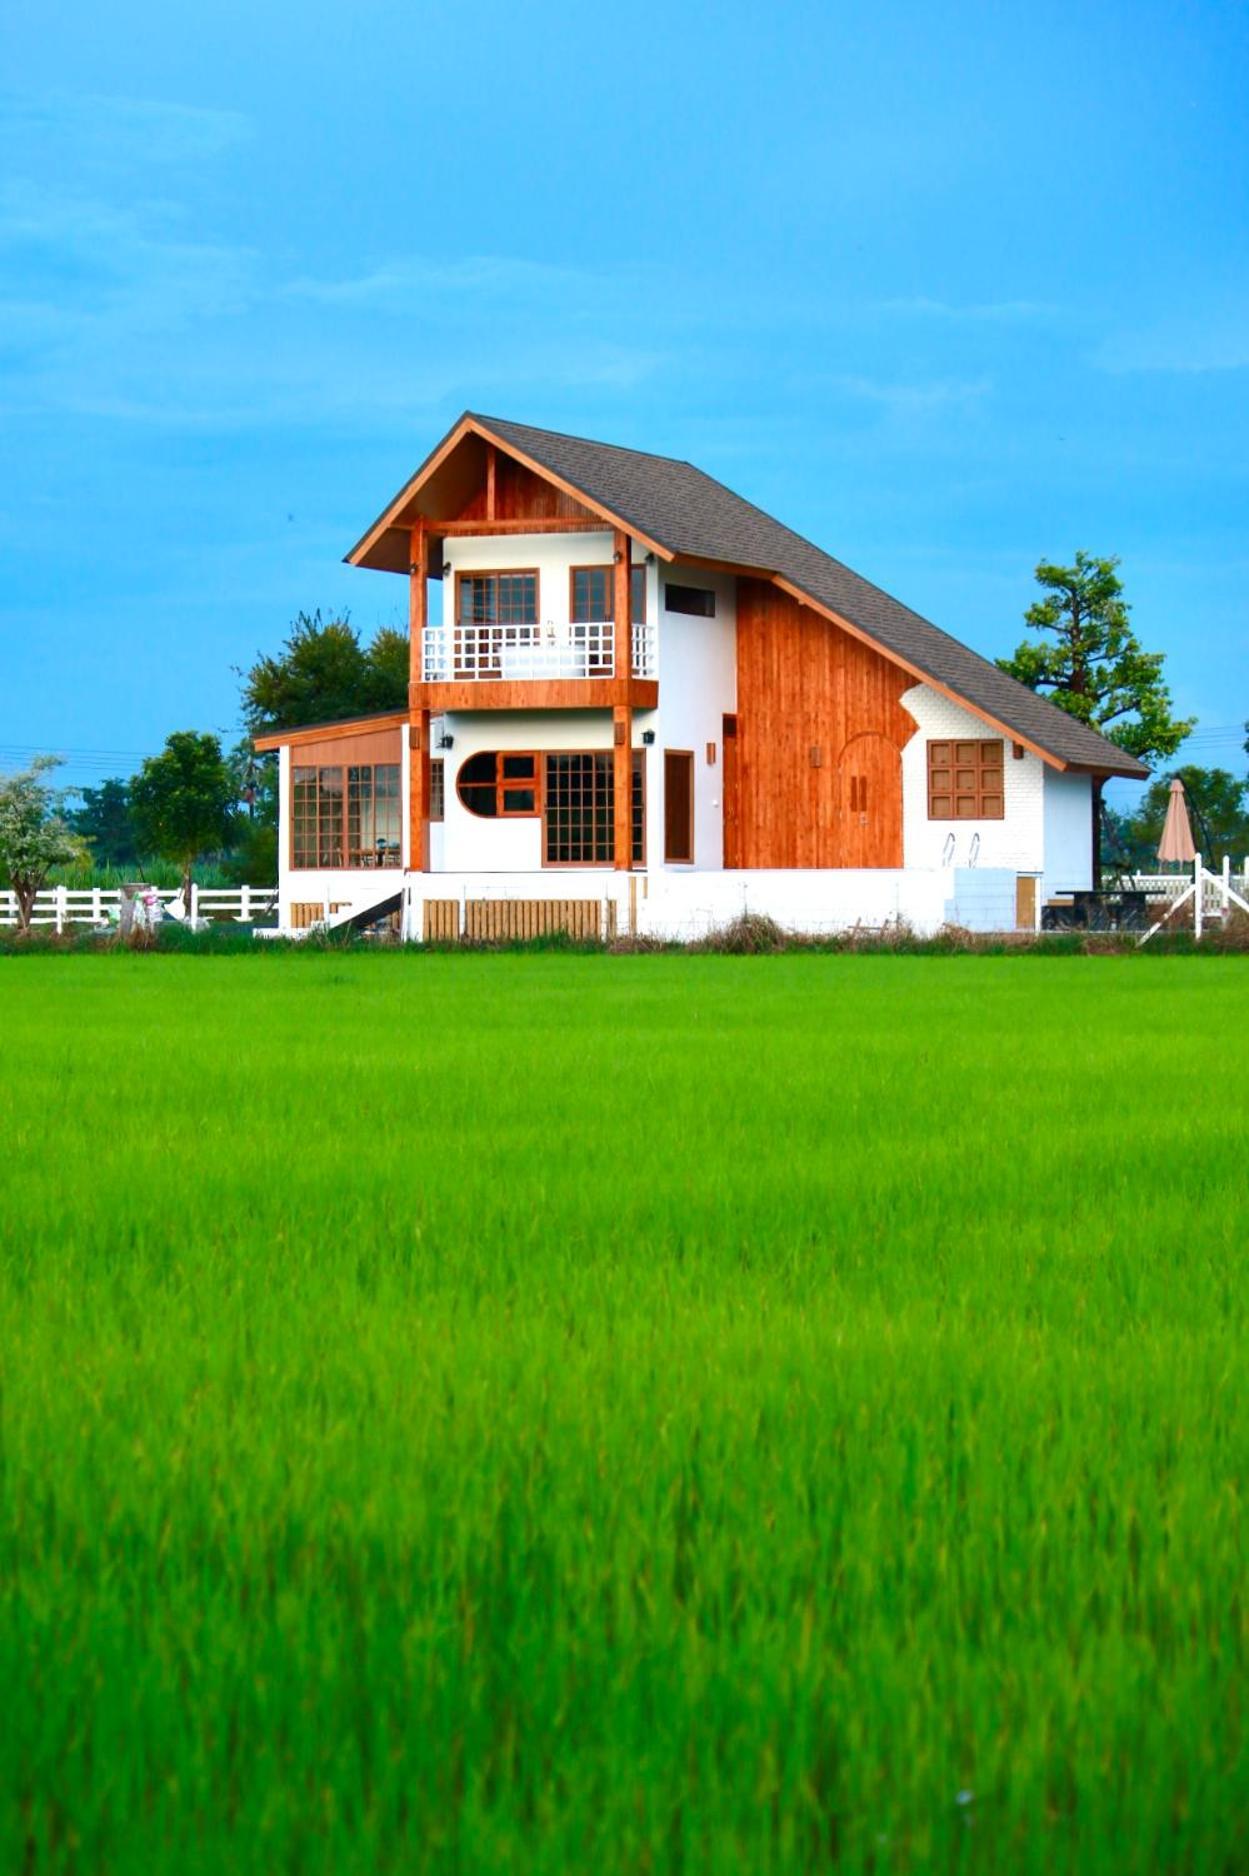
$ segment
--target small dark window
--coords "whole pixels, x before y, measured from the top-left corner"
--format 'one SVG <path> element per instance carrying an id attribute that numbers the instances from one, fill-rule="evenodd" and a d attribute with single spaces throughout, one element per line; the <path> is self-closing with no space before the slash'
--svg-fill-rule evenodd
<path id="1" fill-rule="evenodd" d="M 614 566 L 574 567 L 571 571 L 570 618 L 572 623 L 610 622 L 614 615 Z M 644 623 L 646 619 L 646 570 L 643 565 L 631 566 L 631 614 L 633 623 Z"/>
<path id="2" fill-rule="evenodd" d="M 668 612 L 713 618 L 716 614 L 716 598 L 714 590 L 669 583 L 665 583 L 664 593 L 665 607 Z"/>
<path id="3" fill-rule="evenodd" d="M 445 779 L 444 760 L 435 758 L 430 765 L 430 820 L 436 822 L 443 822 L 445 814 Z"/>

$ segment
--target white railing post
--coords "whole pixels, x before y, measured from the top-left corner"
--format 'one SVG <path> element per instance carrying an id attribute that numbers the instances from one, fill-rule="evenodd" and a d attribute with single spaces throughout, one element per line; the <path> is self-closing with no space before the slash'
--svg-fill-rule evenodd
<path id="1" fill-rule="evenodd" d="M 190 886 L 189 905 L 187 909 L 188 923 L 193 930 L 198 921 L 199 909 L 199 889 L 197 883 L 192 881 Z"/>
<path id="2" fill-rule="evenodd" d="M 93 888 L 92 899 L 92 921 L 94 925 L 100 925 L 103 921 L 104 915 L 102 890 L 98 887 Z"/>
<path id="3" fill-rule="evenodd" d="M 1222 868 L 1222 912 L 1225 920 L 1229 911 L 1231 887 L 1230 876 L 1230 856 L 1225 853 L 1223 857 Z"/>
<path id="4" fill-rule="evenodd" d="M 63 885 L 58 885 L 55 890 L 55 928 L 58 935 L 63 934 L 67 918 L 68 902 L 67 888 Z"/>
<path id="5" fill-rule="evenodd" d="M 240 921 L 249 922 L 252 916 L 251 907 L 251 886 L 245 883 L 240 890 Z"/>

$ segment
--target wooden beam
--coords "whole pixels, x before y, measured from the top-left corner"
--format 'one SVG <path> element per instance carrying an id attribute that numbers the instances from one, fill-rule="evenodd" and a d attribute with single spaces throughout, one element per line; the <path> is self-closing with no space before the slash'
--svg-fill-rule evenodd
<path id="1" fill-rule="evenodd" d="M 429 870 L 429 843 L 431 780 L 430 730 L 431 714 L 426 708 L 414 712 L 409 728 L 410 775 L 409 782 L 409 870 L 425 872 Z"/>
<path id="2" fill-rule="evenodd" d="M 608 523 L 600 519 L 534 517 L 518 519 L 428 521 L 428 531 L 432 537 L 479 536 L 590 532 L 603 533 L 608 531 Z"/>
<path id="3" fill-rule="evenodd" d="M 492 521 L 496 518 L 497 456 L 497 447 L 492 443 L 487 445 L 486 460 L 486 517 Z"/>
<path id="4" fill-rule="evenodd" d="M 624 700 L 634 711 L 657 708 L 659 687 L 656 679 L 633 679 L 623 699 L 614 677 L 596 679 L 444 680 L 422 684 L 416 699 L 416 707 L 430 709 L 434 715 L 463 711 L 609 710 Z"/>
<path id="5" fill-rule="evenodd" d="M 428 545 L 423 517 L 411 530 L 409 609 L 410 654 L 409 671 L 409 868 L 414 871 L 427 871 L 429 866 L 430 766 L 430 713 L 423 700 L 423 641 L 427 620 L 427 579 Z"/>
<path id="6" fill-rule="evenodd" d="M 632 865 L 632 709 L 626 703 L 613 706 L 613 804 L 614 870 L 629 870 Z"/>
<path id="7" fill-rule="evenodd" d="M 421 518 L 410 530 L 409 589 L 409 709 L 413 707 L 415 695 L 423 679 L 423 637 L 427 619 L 427 570 L 428 558 L 425 520 Z"/>

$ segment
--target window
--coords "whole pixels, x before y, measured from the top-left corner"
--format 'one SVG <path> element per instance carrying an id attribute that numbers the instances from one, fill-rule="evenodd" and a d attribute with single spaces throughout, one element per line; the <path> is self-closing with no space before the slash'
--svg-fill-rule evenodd
<path id="1" fill-rule="evenodd" d="M 508 571 L 483 573 L 460 573 L 457 584 L 458 616 L 460 624 L 536 624 L 538 620 L 538 575 L 536 571 Z"/>
<path id="2" fill-rule="evenodd" d="M 575 624 L 612 621 L 614 614 L 614 566 L 572 567 L 570 591 L 570 621 Z M 646 619 L 646 571 L 644 566 L 631 566 L 631 622 L 644 623 Z"/>
<path id="3" fill-rule="evenodd" d="M 292 864 L 294 868 L 397 867 L 400 863 L 400 764 L 376 765 L 294 767 L 292 779 Z"/>
<path id="4" fill-rule="evenodd" d="M 714 590 L 670 583 L 665 583 L 664 594 L 665 609 L 670 612 L 710 617 L 716 616 L 716 596 Z"/>
<path id="5" fill-rule="evenodd" d="M 461 766 L 457 780 L 457 793 L 462 804 L 469 812 L 484 818 L 503 818 L 535 815 L 539 811 L 538 788 L 538 758 L 534 753 L 503 752 L 481 752 L 468 758 Z"/>
<path id="6" fill-rule="evenodd" d="M 693 863 L 693 805 L 694 765 L 692 752 L 664 750 L 665 810 L 664 814 L 665 832 L 664 857 L 666 863 Z"/>
<path id="7" fill-rule="evenodd" d="M 445 817 L 445 779 L 444 760 L 436 759 L 430 762 L 430 822 L 442 822 Z"/>
<path id="8" fill-rule="evenodd" d="M 928 746 L 928 810 L 930 819 L 998 819 L 1004 817 L 1003 766 L 1004 744 L 999 740 L 975 740 L 971 741 L 929 741 Z"/>
<path id="9" fill-rule="evenodd" d="M 614 751 L 552 753 L 546 756 L 543 853 L 546 866 L 609 865 L 614 863 Z M 645 816 L 643 751 L 631 751 L 631 864 L 639 865 L 644 860 Z"/>

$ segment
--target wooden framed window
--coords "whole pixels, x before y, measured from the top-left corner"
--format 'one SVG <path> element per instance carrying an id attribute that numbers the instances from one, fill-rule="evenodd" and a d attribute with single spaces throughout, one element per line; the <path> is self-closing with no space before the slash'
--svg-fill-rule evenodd
<path id="1" fill-rule="evenodd" d="M 980 820 L 1004 818 L 1004 743 L 1000 740 L 928 741 L 928 814 L 930 819 Z"/>
<path id="2" fill-rule="evenodd" d="M 666 863 L 692 863 L 694 855 L 693 827 L 694 823 L 694 760 L 692 751 L 664 750 L 664 858 Z"/>
<path id="3" fill-rule="evenodd" d="M 297 766 L 292 770 L 292 831 L 291 864 L 294 869 L 398 867 L 401 857 L 401 768 L 396 764 Z"/>
<path id="4" fill-rule="evenodd" d="M 539 758 L 534 752 L 488 751 L 472 755 L 461 765 L 457 778 L 457 794 L 461 803 L 470 813 L 485 818 L 520 818 L 539 814 L 541 806 L 539 791 Z"/>
<path id="5" fill-rule="evenodd" d="M 439 758 L 430 761 L 430 822 L 442 822 L 445 817 L 445 768 L 443 759 Z"/>
<path id="6" fill-rule="evenodd" d="M 543 835 L 543 860 L 545 867 L 614 865 L 614 756 L 611 750 L 552 752 L 545 756 Z M 631 864 L 643 864 L 645 845 L 645 791 L 643 750 L 631 751 Z"/>
<path id="7" fill-rule="evenodd" d="M 614 567 L 610 565 L 574 566 L 570 570 L 570 623 L 610 622 L 614 616 Z M 631 623 L 646 623 L 646 571 L 644 566 L 631 566 Z"/>
<path id="8" fill-rule="evenodd" d="M 507 570 L 503 571 L 461 572 L 457 575 L 456 601 L 458 623 L 465 625 L 520 625 L 538 623 L 539 577 L 537 570 Z"/>
<path id="9" fill-rule="evenodd" d="M 667 612 L 714 618 L 716 614 L 716 596 L 714 590 L 665 582 L 664 591 L 664 605 Z"/>

